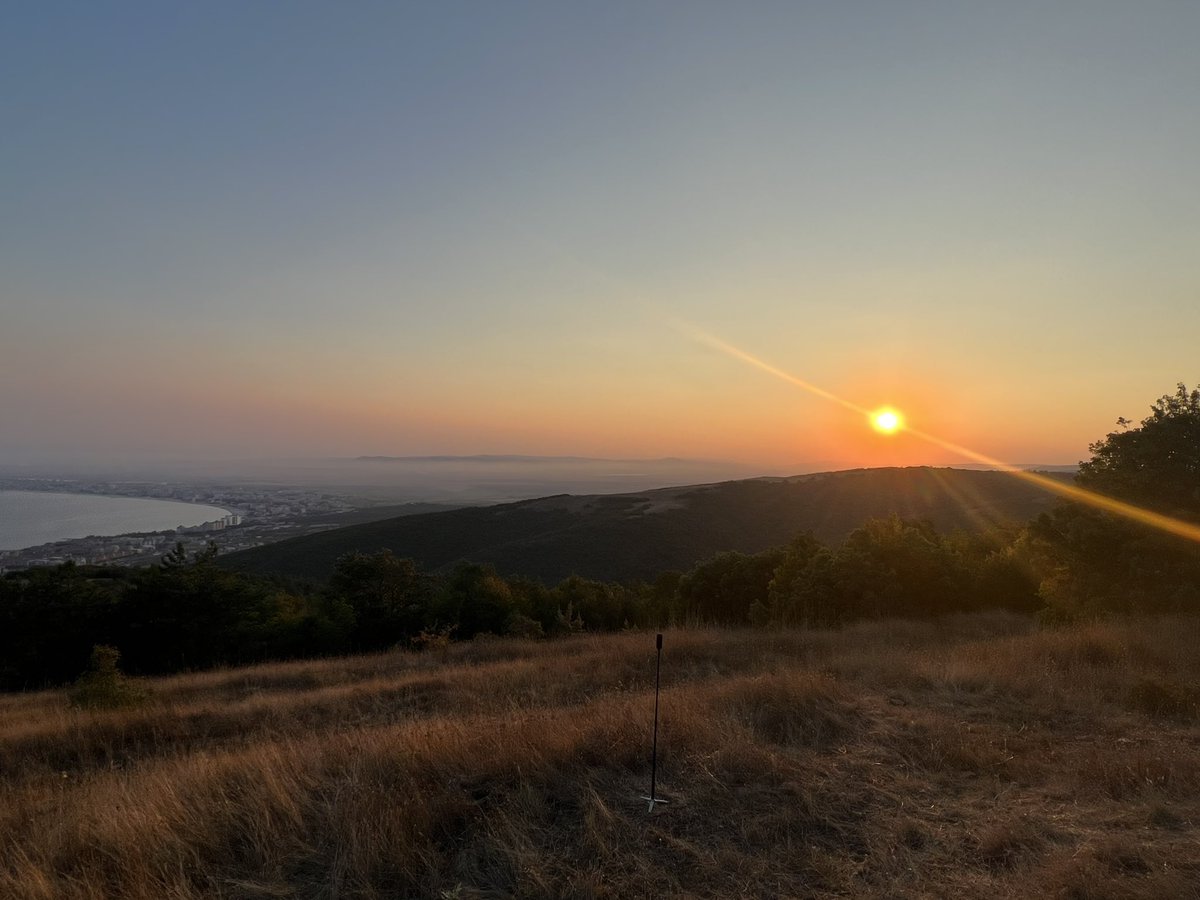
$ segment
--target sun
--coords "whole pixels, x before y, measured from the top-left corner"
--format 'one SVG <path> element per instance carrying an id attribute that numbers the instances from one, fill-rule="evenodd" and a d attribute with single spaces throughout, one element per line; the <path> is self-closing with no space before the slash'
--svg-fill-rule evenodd
<path id="1" fill-rule="evenodd" d="M 882 434 L 893 434 L 902 429 L 904 425 L 903 415 L 896 410 L 889 407 L 884 407 L 870 413 L 870 421 L 873 428 Z"/>

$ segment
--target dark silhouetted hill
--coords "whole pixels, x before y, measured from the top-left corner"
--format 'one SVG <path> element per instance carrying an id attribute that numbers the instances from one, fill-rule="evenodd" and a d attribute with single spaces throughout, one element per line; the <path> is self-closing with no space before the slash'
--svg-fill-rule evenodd
<path id="1" fill-rule="evenodd" d="M 1001 523 L 1024 522 L 1051 507 L 1055 497 L 1003 472 L 921 467 L 855 470 L 784 478 L 765 478 L 652 490 L 639 493 L 583 496 L 561 495 L 492 506 L 457 509 L 366 523 L 296 538 L 224 557 L 222 565 L 247 572 L 325 579 L 339 556 L 354 551 L 373 552 L 383 549 L 417 560 L 426 570 L 437 570 L 464 561 L 493 564 L 502 574 L 531 576 L 552 583 L 572 574 L 603 580 L 651 579 L 667 569 L 685 570 L 720 551 L 757 552 L 786 542 L 806 529 L 834 545 L 869 518 L 891 515 L 932 520 L 939 530 L 978 531 Z"/>

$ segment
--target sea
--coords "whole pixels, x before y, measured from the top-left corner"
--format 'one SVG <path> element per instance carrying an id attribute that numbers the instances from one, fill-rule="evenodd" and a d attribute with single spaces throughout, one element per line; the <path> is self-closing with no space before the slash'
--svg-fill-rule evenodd
<path id="1" fill-rule="evenodd" d="M 229 515 L 227 510 L 212 506 L 168 500 L 81 494 L 1 490 L 0 495 L 0 551 L 16 550 L 57 541 L 94 536 L 111 536 L 129 533 L 171 530 L 179 526 L 191 527 Z"/>

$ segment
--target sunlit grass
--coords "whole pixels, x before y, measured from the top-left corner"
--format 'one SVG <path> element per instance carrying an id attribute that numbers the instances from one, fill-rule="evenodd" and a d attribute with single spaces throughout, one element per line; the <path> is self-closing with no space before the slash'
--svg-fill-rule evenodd
<path id="1" fill-rule="evenodd" d="M 260 666 L 156 679 L 143 707 L 112 711 L 74 711 L 59 691 L 0 697 L 0 897 L 52 897 L 757 896 L 1188 896 L 1200 870 L 1192 829 L 1200 817 L 1200 712 L 1189 699 L 1200 680 L 1199 627 L 1190 620 L 1147 620 L 1043 632 L 1017 616 L 993 615 L 924 622 L 880 622 L 834 632 L 672 631 L 666 634 L 660 789 L 672 803 L 650 818 L 638 798 L 647 785 L 654 638 L 637 633 L 536 642 L 493 640 L 454 645 L 446 655 L 403 653 Z"/>

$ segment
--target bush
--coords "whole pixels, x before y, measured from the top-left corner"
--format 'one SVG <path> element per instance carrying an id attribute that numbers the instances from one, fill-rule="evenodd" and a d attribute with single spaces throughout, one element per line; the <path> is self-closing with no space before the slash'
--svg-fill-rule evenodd
<path id="1" fill-rule="evenodd" d="M 541 623 L 528 616 L 514 612 L 510 616 L 506 626 L 506 633 L 510 636 L 526 639 L 540 639 L 545 637 L 545 631 Z"/>
<path id="2" fill-rule="evenodd" d="M 94 645 L 91 655 L 89 670 L 79 677 L 69 695 L 70 704 L 78 708 L 95 709 L 113 709 L 137 705 L 148 699 L 148 691 L 125 676 L 118 668 L 120 653 L 115 647 L 104 645 Z"/>
<path id="3" fill-rule="evenodd" d="M 443 661 L 447 660 L 451 641 L 457 626 L 446 626 L 438 629 L 424 629 L 410 640 L 413 648 L 421 652 L 437 652 Z"/>

